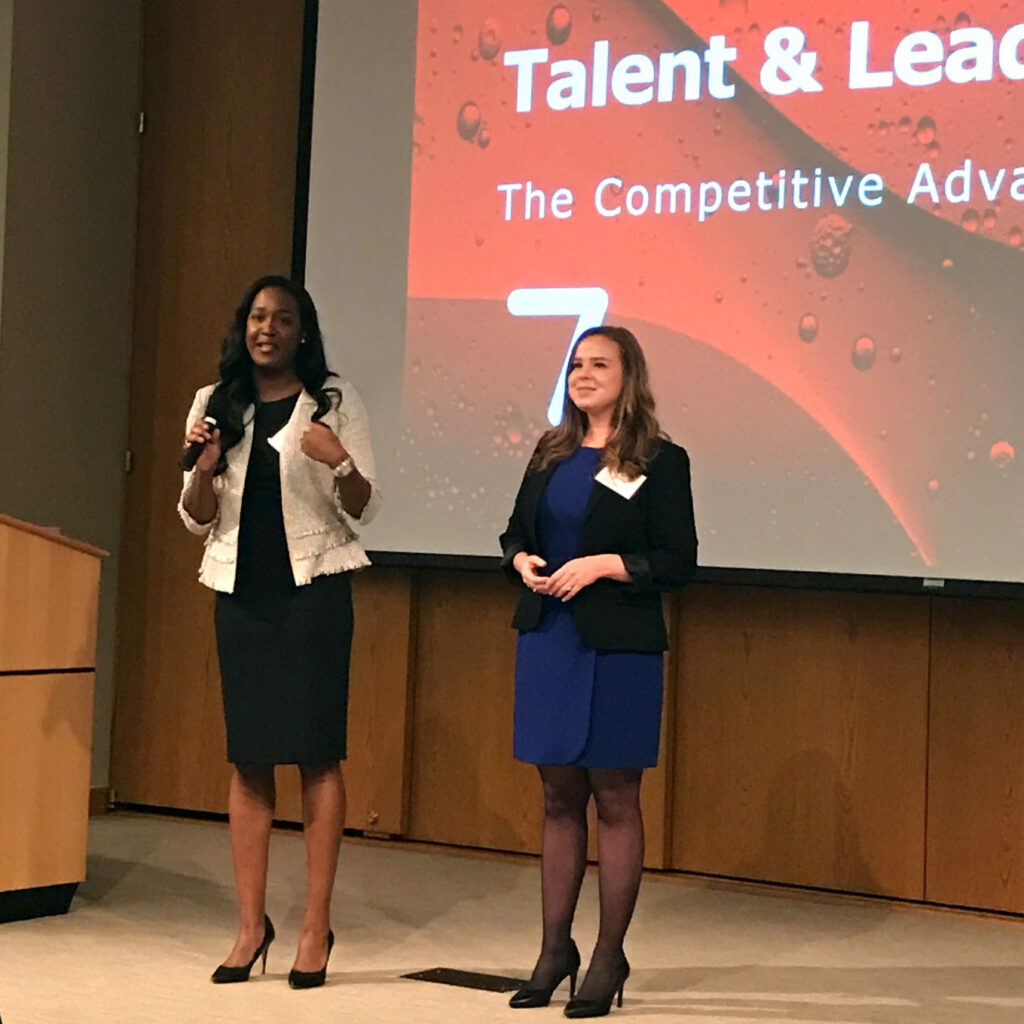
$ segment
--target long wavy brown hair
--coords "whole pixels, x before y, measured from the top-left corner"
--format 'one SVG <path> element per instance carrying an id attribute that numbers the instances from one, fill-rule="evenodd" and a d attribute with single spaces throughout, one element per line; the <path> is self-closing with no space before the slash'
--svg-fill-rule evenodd
<path id="1" fill-rule="evenodd" d="M 613 413 L 612 434 L 603 451 L 602 466 L 629 479 L 634 479 L 645 471 L 656 450 L 658 441 L 669 439 L 660 427 L 655 414 L 655 403 L 650 387 L 647 365 L 641 347 L 632 332 L 623 327 L 603 325 L 583 331 L 574 345 L 567 365 L 571 367 L 579 345 L 589 337 L 602 336 L 614 342 L 619 349 L 623 371 L 622 390 Z M 553 462 L 564 459 L 583 443 L 589 421 L 570 399 L 567 379 L 561 423 L 541 436 L 527 468 L 528 472 L 541 471 Z"/>

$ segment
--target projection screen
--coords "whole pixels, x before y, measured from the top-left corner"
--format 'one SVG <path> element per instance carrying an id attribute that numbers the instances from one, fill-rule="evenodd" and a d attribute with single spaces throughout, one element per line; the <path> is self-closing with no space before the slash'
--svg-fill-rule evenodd
<path id="1" fill-rule="evenodd" d="M 331 365 L 358 388 L 370 409 L 385 507 L 363 539 L 372 550 L 413 554 L 492 555 L 534 442 L 560 414 L 563 362 L 578 331 L 601 322 L 629 326 L 647 352 L 662 428 L 690 452 L 702 566 L 984 581 L 1024 581 L 1022 389 L 1024 385 L 1024 12 L 999 1 L 818 3 L 795 0 L 579 0 L 565 5 L 517 0 L 383 0 L 372 5 L 319 4 L 305 279 L 320 309 Z"/>

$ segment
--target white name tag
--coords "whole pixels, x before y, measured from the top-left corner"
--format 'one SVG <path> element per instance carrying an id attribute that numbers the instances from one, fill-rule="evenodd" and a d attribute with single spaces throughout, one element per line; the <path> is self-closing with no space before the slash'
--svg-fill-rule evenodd
<path id="1" fill-rule="evenodd" d="M 287 429 L 287 423 L 281 429 L 272 436 L 267 439 L 268 444 L 280 453 L 282 452 L 283 448 L 284 437 Z"/>
<path id="2" fill-rule="evenodd" d="M 626 499 L 630 499 L 647 479 L 646 475 L 641 475 L 631 480 L 617 473 L 613 473 L 605 466 L 596 476 L 595 480 Z"/>

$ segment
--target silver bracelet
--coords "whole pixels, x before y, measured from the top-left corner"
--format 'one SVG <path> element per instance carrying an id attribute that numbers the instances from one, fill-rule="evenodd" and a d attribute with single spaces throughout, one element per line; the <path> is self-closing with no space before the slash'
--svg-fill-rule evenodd
<path id="1" fill-rule="evenodd" d="M 355 464 L 351 456 L 347 455 L 332 471 L 335 478 L 340 479 L 347 477 L 355 470 Z"/>

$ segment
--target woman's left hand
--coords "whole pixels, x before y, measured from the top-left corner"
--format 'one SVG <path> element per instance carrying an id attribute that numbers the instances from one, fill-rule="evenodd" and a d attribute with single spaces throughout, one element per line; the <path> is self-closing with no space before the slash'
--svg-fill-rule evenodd
<path id="1" fill-rule="evenodd" d="M 301 438 L 301 448 L 305 455 L 332 468 L 336 466 L 347 457 L 348 453 L 334 432 L 325 424 L 318 422 L 313 422 L 305 430 Z"/>
<path id="2" fill-rule="evenodd" d="M 608 574 L 605 555 L 592 555 L 575 558 L 567 562 L 546 579 L 546 593 L 565 602 L 571 600 L 582 589 Z"/>

